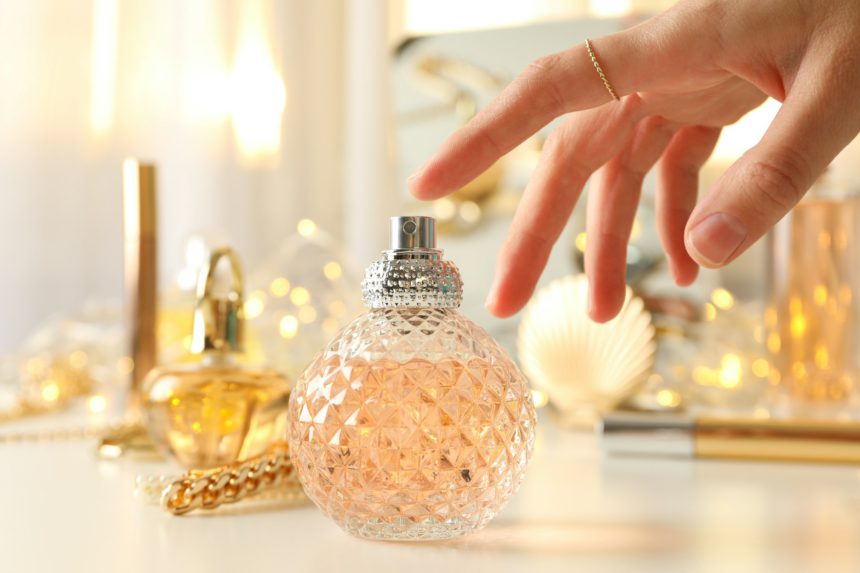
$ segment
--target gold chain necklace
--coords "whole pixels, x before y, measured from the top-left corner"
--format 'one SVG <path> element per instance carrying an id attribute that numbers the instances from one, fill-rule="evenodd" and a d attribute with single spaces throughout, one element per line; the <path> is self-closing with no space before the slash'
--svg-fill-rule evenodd
<path id="1" fill-rule="evenodd" d="M 245 461 L 233 463 L 209 470 L 192 470 L 174 478 L 163 476 L 138 478 L 137 492 L 143 495 L 153 502 L 157 499 L 163 509 L 174 515 L 181 515 L 197 510 L 212 510 L 224 504 L 232 504 L 248 498 L 261 499 L 275 499 L 297 502 L 305 499 L 295 468 L 290 459 L 287 444 L 281 441 L 271 446 L 265 454 Z"/>

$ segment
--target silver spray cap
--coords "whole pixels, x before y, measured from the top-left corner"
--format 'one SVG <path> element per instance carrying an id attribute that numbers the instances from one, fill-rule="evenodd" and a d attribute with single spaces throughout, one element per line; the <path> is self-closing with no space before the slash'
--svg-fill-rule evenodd
<path id="1" fill-rule="evenodd" d="M 435 220 L 431 217 L 417 216 L 401 216 L 390 218 L 390 250 L 397 250 L 419 249 L 426 250 L 436 250 Z"/>
<path id="2" fill-rule="evenodd" d="M 462 281 L 457 267 L 452 263 L 442 259 L 442 252 L 436 248 L 435 221 L 432 217 L 416 216 L 391 217 L 390 249 L 383 252 L 381 258 L 373 263 L 366 269 L 362 287 L 364 302 L 369 308 L 458 308 L 462 298 Z"/>

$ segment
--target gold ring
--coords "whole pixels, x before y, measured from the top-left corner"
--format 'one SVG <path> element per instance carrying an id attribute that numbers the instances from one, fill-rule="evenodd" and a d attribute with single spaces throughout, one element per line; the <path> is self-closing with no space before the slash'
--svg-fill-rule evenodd
<path id="1" fill-rule="evenodd" d="M 609 81 L 603 71 L 593 51 L 590 40 L 586 39 L 585 44 L 588 54 L 599 76 L 607 90 L 614 100 L 618 101 L 619 99 Z"/>

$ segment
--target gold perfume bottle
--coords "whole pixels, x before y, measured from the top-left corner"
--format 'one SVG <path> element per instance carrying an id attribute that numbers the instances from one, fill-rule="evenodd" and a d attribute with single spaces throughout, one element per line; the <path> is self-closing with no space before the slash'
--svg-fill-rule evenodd
<path id="1" fill-rule="evenodd" d="M 824 175 L 796 207 L 770 233 L 771 258 L 769 267 L 770 299 L 764 320 L 768 329 L 767 344 L 771 357 L 769 377 L 775 390 L 771 408 L 780 415 L 827 417 L 856 413 L 860 396 L 856 390 L 860 375 L 860 355 L 857 351 L 860 340 L 860 306 L 857 295 L 860 285 L 860 242 L 860 192 Z"/>
<path id="2" fill-rule="evenodd" d="M 237 354 L 242 351 L 243 325 L 242 270 L 235 254 L 229 247 L 213 251 L 208 263 L 201 270 L 198 282 L 191 351 L 201 357 L 196 362 L 153 369 L 143 383 L 143 398 L 145 419 L 149 432 L 159 448 L 187 468 L 202 469 L 227 464 L 261 454 L 269 445 L 285 436 L 287 406 L 290 390 L 289 381 L 275 370 L 249 368 L 237 362 Z M 214 295 L 216 267 L 222 258 L 229 261 L 233 285 L 226 294 Z"/>

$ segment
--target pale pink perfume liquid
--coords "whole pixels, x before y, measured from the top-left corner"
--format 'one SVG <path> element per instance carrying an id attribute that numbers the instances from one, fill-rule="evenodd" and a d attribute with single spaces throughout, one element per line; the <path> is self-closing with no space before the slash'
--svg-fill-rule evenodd
<path id="1" fill-rule="evenodd" d="M 357 536 L 380 539 L 440 539 L 464 534 L 484 526 L 508 502 L 522 480 L 534 441 L 535 415 L 529 388 L 516 367 L 485 332 L 453 310 L 429 309 L 374 310 L 356 320 L 309 366 L 292 395 L 289 418 L 291 453 L 308 496 L 344 529 Z"/>

